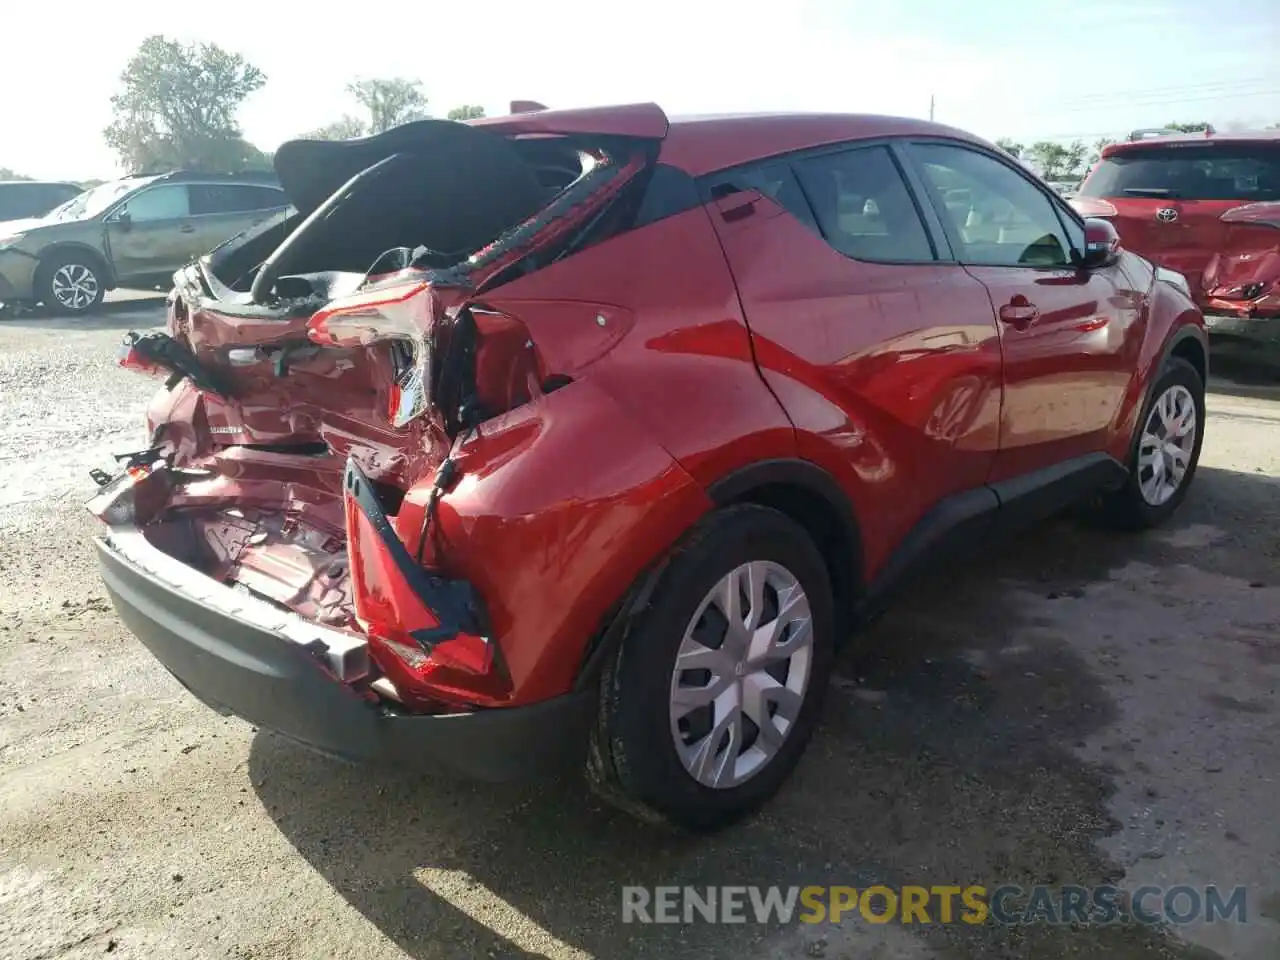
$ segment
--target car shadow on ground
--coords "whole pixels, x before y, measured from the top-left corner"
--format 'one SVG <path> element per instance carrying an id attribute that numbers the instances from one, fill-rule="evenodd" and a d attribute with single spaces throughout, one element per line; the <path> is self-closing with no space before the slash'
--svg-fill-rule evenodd
<path id="1" fill-rule="evenodd" d="M 26 328 L 42 330 L 99 331 L 157 325 L 164 323 L 164 294 L 158 292 L 153 295 L 140 293 L 127 299 L 112 300 L 100 304 L 93 312 L 83 315 L 71 315 L 41 307 L 29 311 L 25 310 L 15 315 L 4 315 L 0 322 L 0 329 L 19 329 Z"/>
<path id="2" fill-rule="evenodd" d="M 974 562 L 923 581 L 864 637 L 866 642 L 842 656 L 829 693 L 823 723 L 793 779 L 760 814 L 710 838 L 680 837 L 640 824 L 599 804 L 575 778 L 540 784 L 498 787 L 376 773 L 335 764 L 263 732 L 253 740 L 249 773 L 265 808 L 298 852 L 355 908 L 412 958 L 541 956 L 573 949 L 604 957 L 711 957 L 802 955 L 796 932 L 754 925 L 624 925 L 620 921 L 623 885 L 986 884 L 1102 884 L 1119 880 L 1123 870 L 1099 853 L 1095 841 L 1117 827 L 1106 812 L 1113 771 L 1082 761 L 1077 748 L 1112 721 L 1116 709 L 1093 672 L 1065 642 L 1028 641 L 1038 627 L 1008 603 L 1009 584 L 1062 603 L 1084 602 L 1081 587 L 1130 562 L 1184 562 L 1169 538 L 1228 520 L 1242 530 L 1250 503 L 1261 505 L 1280 490 L 1275 478 L 1204 468 L 1178 518 L 1159 534 L 1121 536 L 1067 519 L 1051 522 Z M 906 928 L 945 958 L 1189 958 L 1209 955 L 1144 927 L 934 925 Z M 538 942 L 528 921 L 555 937 L 555 945 Z M 1257 569 L 1275 571 L 1277 558 L 1256 557 Z"/>
<path id="3" fill-rule="evenodd" d="M 1251 398 L 1280 399 L 1280 362 L 1270 365 L 1246 362 L 1238 358 L 1216 357 L 1211 356 L 1211 373 L 1207 387 L 1210 394 L 1214 395 Z"/>

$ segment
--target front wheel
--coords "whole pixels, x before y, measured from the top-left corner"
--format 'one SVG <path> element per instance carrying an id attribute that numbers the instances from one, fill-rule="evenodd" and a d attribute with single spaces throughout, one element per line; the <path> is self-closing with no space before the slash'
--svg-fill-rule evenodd
<path id="1" fill-rule="evenodd" d="M 725 825 L 757 807 L 776 792 L 800 758 L 818 717 L 834 651 L 834 617 L 831 585 L 823 557 L 805 531 L 782 513 L 756 505 L 738 505 L 721 510 L 704 520 L 677 549 L 660 580 L 648 607 L 636 616 L 601 684 L 601 709 L 587 772 L 599 794 L 644 818 L 702 831 Z"/>
<path id="2" fill-rule="evenodd" d="M 68 253 L 41 266 L 38 295 L 48 309 L 71 314 L 85 314 L 100 304 L 105 294 L 105 286 L 100 267 L 88 257 Z"/>
<path id="3" fill-rule="evenodd" d="M 1131 449 L 1128 480 L 1124 486 L 1105 498 L 1102 505 L 1105 518 L 1117 527 L 1139 530 L 1156 526 L 1173 513 L 1184 498 L 1195 474 L 1202 445 L 1205 419 L 1205 386 L 1196 369 L 1183 358 L 1173 357 L 1166 362 L 1138 422 L 1138 432 Z"/>

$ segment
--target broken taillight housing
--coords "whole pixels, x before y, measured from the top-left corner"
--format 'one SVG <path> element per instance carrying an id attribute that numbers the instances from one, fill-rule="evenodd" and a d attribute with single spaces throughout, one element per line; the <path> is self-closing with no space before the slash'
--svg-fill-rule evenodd
<path id="1" fill-rule="evenodd" d="M 86 503 L 88 511 L 108 526 L 120 526 L 124 525 L 143 526 L 161 510 L 172 489 L 172 474 L 163 461 L 158 458 L 152 461 L 131 464 L 119 475 L 103 484 L 97 494 Z"/>
<path id="2" fill-rule="evenodd" d="M 431 356 L 429 336 L 436 310 L 433 299 L 428 293 L 430 285 L 419 277 L 410 282 L 377 289 L 338 301 L 316 313 L 308 323 L 308 336 L 316 344 L 347 347 L 367 346 L 384 341 L 393 341 L 393 355 L 397 361 L 396 379 L 388 391 L 386 414 L 389 422 L 395 427 L 405 427 L 424 413 L 429 405 L 428 389 Z"/>
<path id="3" fill-rule="evenodd" d="M 441 578 L 427 572 L 410 556 L 378 502 L 373 486 L 356 465 L 349 462 L 344 483 L 345 524 L 356 617 L 369 639 L 371 657 L 395 687 L 400 699 L 407 705 L 426 709 L 442 702 L 486 706 L 502 704 L 511 690 L 494 641 L 482 632 L 476 600 L 468 584 Z"/>
<path id="4" fill-rule="evenodd" d="M 412 363 L 389 389 L 386 415 L 389 422 L 395 427 L 404 427 L 425 412 L 428 406 L 426 386 L 422 366 Z"/>
<path id="5" fill-rule="evenodd" d="M 172 372 L 162 366 L 132 343 L 125 341 L 120 345 L 118 355 L 118 366 L 146 375 L 153 376 L 168 377 Z"/>

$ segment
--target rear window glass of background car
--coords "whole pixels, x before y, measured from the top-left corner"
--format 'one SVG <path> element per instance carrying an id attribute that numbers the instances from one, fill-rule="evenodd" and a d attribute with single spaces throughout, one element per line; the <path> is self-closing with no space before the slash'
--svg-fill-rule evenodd
<path id="1" fill-rule="evenodd" d="M 0 185 L 0 220 L 15 220 L 38 216 L 53 208 L 55 203 L 46 203 L 44 184 L 9 183 Z"/>
<path id="2" fill-rule="evenodd" d="M 1147 191 L 1167 191 L 1170 197 L 1188 200 L 1218 200 L 1248 202 L 1280 200 L 1280 145 L 1252 145 L 1166 146 L 1128 150 L 1103 159 L 1082 189 L 1081 195 L 1095 197 L 1124 197 Z"/>
<path id="3" fill-rule="evenodd" d="M 888 149 L 882 145 L 852 149 L 797 161 L 794 166 L 801 185 L 813 209 L 824 237 L 837 250 L 854 259 L 887 262 L 931 262 L 936 259 L 927 232 L 904 181 Z"/>
<path id="4" fill-rule="evenodd" d="M 279 201 L 272 203 L 265 202 L 265 190 L 257 187 L 232 184 L 193 184 L 189 186 L 191 198 L 191 212 L 196 215 L 207 214 L 222 214 L 253 211 L 267 207 L 281 205 Z"/>
<path id="5" fill-rule="evenodd" d="M 263 186 L 255 186 L 242 188 L 253 196 L 253 209 L 274 209 L 288 206 L 288 200 L 282 190 Z"/>

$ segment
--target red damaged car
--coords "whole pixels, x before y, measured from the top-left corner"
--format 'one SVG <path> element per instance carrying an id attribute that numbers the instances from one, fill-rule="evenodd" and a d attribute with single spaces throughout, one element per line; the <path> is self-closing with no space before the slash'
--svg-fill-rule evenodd
<path id="1" fill-rule="evenodd" d="M 147 414 L 151 440 L 89 505 L 108 528 L 96 543 L 104 579 L 122 619 L 174 676 L 202 701 L 337 757 L 506 779 L 565 762 L 583 765 L 599 791 L 632 811 L 694 828 L 716 827 L 753 808 L 781 785 L 812 735 L 836 649 L 926 562 L 969 549 L 1084 500 L 1128 528 L 1161 522 L 1186 495 L 1201 447 L 1207 351 L 1202 318 L 1178 277 L 1121 248 L 1111 224 L 1082 219 L 1041 182 L 990 145 L 954 129 L 914 120 L 826 114 L 669 120 L 656 105 L 538 112 L 468 123 L 424 120 L 363 141 L 285 143 L 274 160 L 293 207 L 177 273 L 165 333 L 129 334 L 122 363 L 167 378 Z"/>
<path id="2" fill-rule="evenodd" d="M 1280 130 L 1225 134 L 1207 133 L 1146 136 L 1139 130 L 1127 142 L 1107 146 L 1073 202 L 1083 216 L 1111 219 L 1127 247 L 1167 268 L 1184 274 L 1215 341 L 1215 349 L 1280 363 Z"/>

